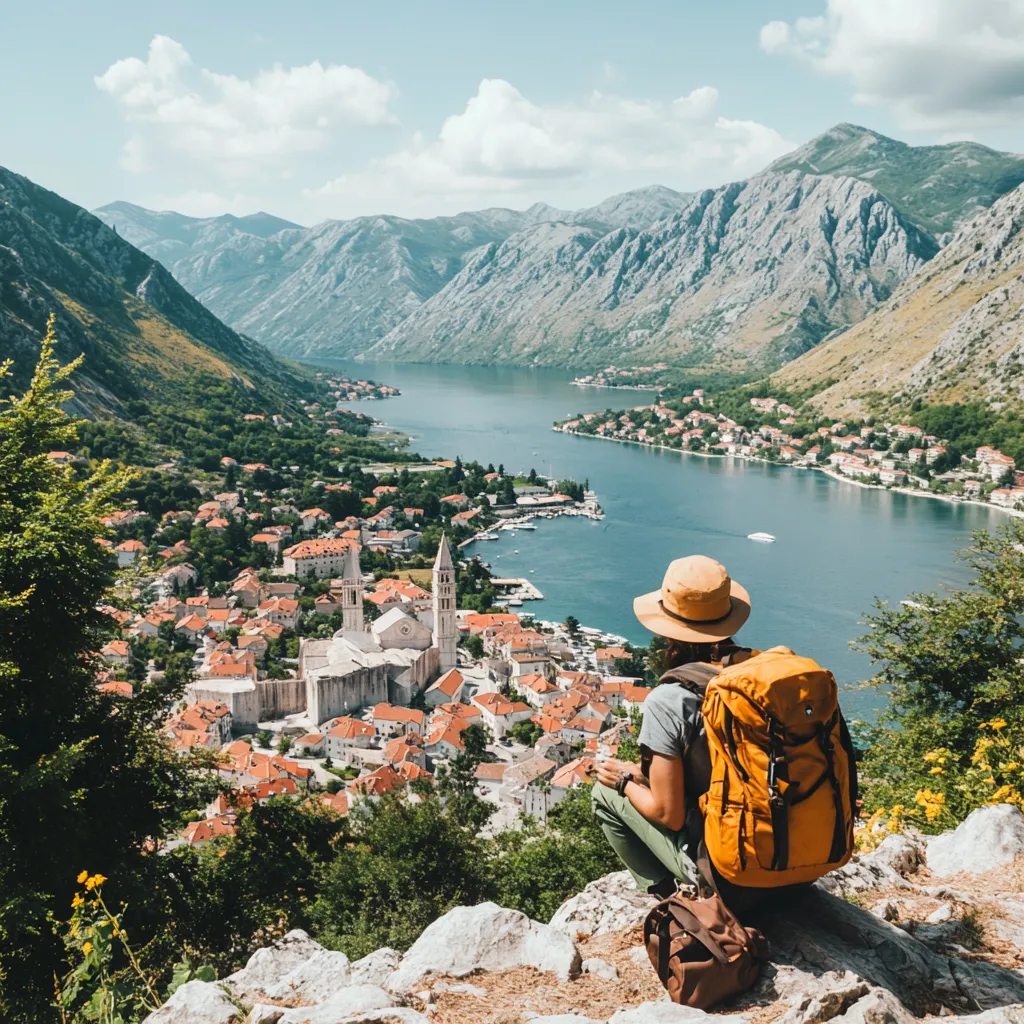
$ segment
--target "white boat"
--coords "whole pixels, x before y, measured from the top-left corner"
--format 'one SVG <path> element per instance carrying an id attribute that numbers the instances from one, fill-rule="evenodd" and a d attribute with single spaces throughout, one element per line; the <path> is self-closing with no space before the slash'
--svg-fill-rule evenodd
<path id="1" fill-rule="evenodd" d="M 513 552 L 514 554 L 518 554 L 519 553 L 518 549 L 514 549 Z"/>
<path id="2" fill-rule="evenodd" d="M 500 538 L 495 534 L 487 532 L 484 532 L 477 535 L 475 539 L 479 541 L 496 541 Z"/>
<path id="3" fill-rule="evenodd" d="M 537 528 L 535 524 L 531 522 L 526 522 L 519 524 L 518 529 L 525 530 L 536 530 Z"/>
<path id="4" fill-rule="evenodd" d="M 515 597 L 508 599 L 507 603 L 509 606 L 518 607 L 523 605 L 523 601 L 518 598 Z"/>
<path id="5" fill-rule="evenodd" d="M 537 570 L 531 569 L 528 571 L 532 574 L 533 573 Z"/>
<path id="6" fill-rule="evenodd" d="M 775 536 L 765 532 L 756 532 L 748 535 L 748 539 L 756 542 L 765 543 L 773 543 L 777 540 Z"/>

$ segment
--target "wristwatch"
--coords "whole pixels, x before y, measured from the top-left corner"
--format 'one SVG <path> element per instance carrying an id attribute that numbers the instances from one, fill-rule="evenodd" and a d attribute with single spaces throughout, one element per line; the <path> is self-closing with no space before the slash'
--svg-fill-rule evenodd
<path id="1" fill-rule="evenodd" d="M 627 772 L 623 772 L 620 776 L 615 786 L 616 792 L 621 796 L 625 796 L 626 787 L 630 782 L 634 781 L 634 777 L 633 773 Z"/>

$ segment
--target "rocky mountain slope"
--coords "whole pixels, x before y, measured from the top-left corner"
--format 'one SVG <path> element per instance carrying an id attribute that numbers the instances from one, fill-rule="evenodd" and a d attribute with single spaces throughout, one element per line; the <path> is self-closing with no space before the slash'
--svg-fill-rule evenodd
<path id="1" fill-rule="evenodd" d="M 192 981 L 181 987 L 145 1024 L 237 1024 L 244 1006 L 249 1024 L 552 1024 L 765 1024 L 912 1024 L 919 1017 L 941 1015 L 952 1024 L 1024 1024 L 1024 883 L 1024 815 L 1015 807 L 1000 805 L 979 809 L 956 830 L 927 841 L 917 835 L 895 835 L 820 882 L 805 898 L 747 916 L 770 939 L 770 958 L 756 987 L 712 1014 L 668 1003 L 642 944 L 641 925 L 654 899 L 637 893 L 626 871 L 601 878 L 562 906 L 547 925 L 491 903 L 453 909 L 430 925 L 404 955 L 383 948 L 354 963 L 296 930 L 254 953 L 242 969 L 220 982 Z"/>
<path id="2" fill-rule="evenodd" d="M 495 209 L 426 220 L 366 217 L 300 228 L 268 215 L 195 219 L 114 202 L 95 213 L 169 268 L 177 280 L 225 321 L 281 352 L 301 356 L 378 356 L 400 359 L 587 366 L 655 357 L 745 371 L 773 368 L 866 316 L 930 258 L 964 217 L 975 217 L 1024 179 L 1024 158 L 969 143 L 914 148 L 856 126 L 843 123 L 748 180 L 690 196 L 657 186 L 622 194 L 586 210 L 565 211 L 538 204 L 523 212 Z"/>
<path id="3" fill-rule="evenodd" d="M 454 362 L 505 362 L 576 366 L 663 358 L 689 365 L 713 364 L 738 370 L 777 365 L 816 345 L 826 334 L 860 320 L 937 252 L 935 240 L 906 221 L 876 189 L 855 179 L 807 175 L 796 172 L 766 174 L 695 196 L 684 209 L 641 231 L 622 229 L 608 233 L 564 223 L 547 223 L 476 250 L 453 280 L 386 335 L 370 352 L 371 356 Z"/>
<path id="4" fill-rule="evenodd" d="M 260 345 L 228 328 L 179 284 L 164 267 L 86 211 L 14 173 L 0 167 L 0 354 L 15 359 L 15 382 L 20 385 L 32 369 L 49 313 L 56 314 L 62 361 L 84 352 L 87 360 L 76 382 L 79 410 L 120 409 L 124 401 L 157 393 L 164 382 L 198 370 L 260 386 L 268 393 L 292 390 L 299 385 L 295 374 Z"/>
<path id="5" fill-rule="evenodd" d="M 920 396 L 941 401 L 1011 394 L 1024 399 L 1024 339 L 1020 336 L 1024 302 L 1024 233 L 1024 189 L 1023 185 L 962 226 L 947 247 L 915 277 L 903 285 L 876 313 L 846 332 L 781 370 L 774 379 L 780 384 L 797 390 L 816 389 L 815 405 L 832 412 L 860 411 L 874 394 Z"/>
<path id="6" fill-rule="evenodd" d="M 305 229 L 262 213 L 248 217 L 187 218 L 175 213 L 158 213 L 125 203 L 112 203 L 94 214 L 166 266 L 189 291 L 223 319 L 281 352 L 301 356 L 315 355 L 350 356 L 364 351 L 446 285 L 461 269 L 467 254 L 479 247 L 504 240 L 516 232 L 552 222 L 579 224 L 603 233 L 616 228 L 640 228 L 682 207 L 690 197 L 659 186 L 615 196 L 592 208 L 569 212 L 538 204 L 525 211 L 492 209 L 424 220 L 382 216 L 327 222 Z"/>
<path id="7" fill-rule="evenodd" d="M 769 169 L 780 172 L 798 170 L 807 173 L 854 177 L 868 182 L 886 196 L 903 215 L 920 227 L 938 236 L 950 232 L 964 219 L 975 215 L 1024 182 L 1024 156 L 998 152 L 973 142 L 957 142 L 943 145 L 913 147 L 856 125 L 844 122 L 773 163 Z"/>

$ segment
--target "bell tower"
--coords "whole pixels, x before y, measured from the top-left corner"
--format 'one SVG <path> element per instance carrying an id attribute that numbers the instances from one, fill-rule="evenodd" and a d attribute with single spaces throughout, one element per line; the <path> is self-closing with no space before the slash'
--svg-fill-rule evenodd
<path id="1" fill-rule="evenodd" d="M 439 669 L 443 673 L 457 666 L 457 649 L 458 632 L 456 624 L 456 592 L 454 568 L 446 535 L 442 535 L 432 574 L 433 600 L 434 644 L 439 650 Z"/>
<path id="2" fill-rule="evenodd" d="M 361 571 L 359 563 L 358 550 L 354 544 L 349 546 L 346 558 L 343 580 L 343 630 L 348 631 L 362 631 L 366 628 L 364 624 L 363 601 L 364 597 Z"/>

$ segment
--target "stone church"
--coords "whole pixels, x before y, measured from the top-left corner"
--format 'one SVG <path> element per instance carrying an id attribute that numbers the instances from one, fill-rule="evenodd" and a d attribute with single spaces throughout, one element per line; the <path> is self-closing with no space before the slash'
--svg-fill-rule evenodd
<path id="1" fill-rule="evenodd" d="M 356 550 L 349 548 L 343 581 L 343 627 L 330 640 L 302 639 L 299 651 L 299 678 L 304 681 L 307 713 L 315 724 L 383 702 L 406 706 L 441 673 L 455 666 L 458 637 L 454 567 L 447 538 L 443 535 L 433 569 L 433 630 L 401 608 L 395 608 L 367 625 L 363 615 L 364 588 Z"/>

